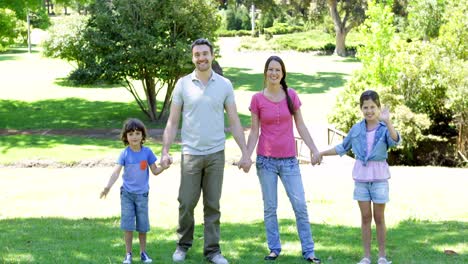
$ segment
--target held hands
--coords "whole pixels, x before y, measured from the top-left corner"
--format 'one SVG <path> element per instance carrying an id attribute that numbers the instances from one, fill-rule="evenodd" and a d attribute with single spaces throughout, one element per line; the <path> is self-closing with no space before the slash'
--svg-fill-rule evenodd
<path id="1" fill-rule="evenodd" d="M 162 154 L 161 160 L 160 163 L 161 167 L 165 169 L 169 168 L 170 166 L 173 162 L 173 161 L 172 157 L 169 154 L 165 153 L 167 154 Z"/>
<path id="2" fill-rule="evenodd" d="M 163 171 L 164 170 L 165 170 L 169 168 L 171 166 L 166 164 L 166 163 L 163 164 L 162 162 L 159 164 Z M 171 162 L 172 164 L 172 160 L 171 158 Z"/>
<path id="3" fill-rule="evenodd" d="M 242 168 L 245 173 L 248 173 L 251 167 L 252 163 L 251 159 L 247 157 L 243 156 L 242 156 L 238 163 L 238 168 L 240 169 Z"/>
<path id="4" fill-rule="evenodd" d="M 311 151 L 310 154 L 311 159 L 311 163 L 313 166 L 316 165 L 320 165 L 322 160 L 322 156 L 320 152 L 316 151 L 315 152 Z"/>

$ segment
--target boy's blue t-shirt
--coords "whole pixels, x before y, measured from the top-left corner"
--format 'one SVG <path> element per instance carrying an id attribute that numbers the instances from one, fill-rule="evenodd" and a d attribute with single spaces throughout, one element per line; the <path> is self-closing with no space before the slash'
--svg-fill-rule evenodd
<path id="1" fill-rule="evenodd" d="M 141 194 L 145 193 L 149 191 L 149 166 L 156 162 L 157 158 L 154 154 L 150 148 L 143 146 L 139 152 L 134 152 L 128 145 L 121 153 L 117 161 L 117 163 L 124 167 L 123 178 L 123 187 L 125 191 L 132 193 Z"/>

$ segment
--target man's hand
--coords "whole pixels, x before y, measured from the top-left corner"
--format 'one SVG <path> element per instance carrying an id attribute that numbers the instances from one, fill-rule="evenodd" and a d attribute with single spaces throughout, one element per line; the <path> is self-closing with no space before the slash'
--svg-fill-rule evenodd
<path id="1" fill-rule="evenodd" d="M 165 153 L 167 154 L 162 154 L 161 161 L 160 160 L 160 165 L 165 169 L 169 168 L 170 166 L 173 162 L 173 161 L 172 157 L 169 154 Z"/>
<path id="2" fill-rule="evenodd" d="M 238 163 L 238 168 L 240 169 L 242 168 L 245 173 L 248 173 L 251 167 L 252 163 L 251 159 L 246 157 L 242 156 Z"/>

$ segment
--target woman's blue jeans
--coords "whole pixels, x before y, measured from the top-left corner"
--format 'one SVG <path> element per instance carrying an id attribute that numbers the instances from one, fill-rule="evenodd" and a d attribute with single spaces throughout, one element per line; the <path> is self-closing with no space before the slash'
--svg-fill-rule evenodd
<path id="1" fill-rule="evenodd" d="M 302 180 L 299 167 L 298 161 L 295 157 L 289 158 L 273 158 L 262 156 L 257 156 L 256 163 L 257 173 L 261 186 L 264 205 L 264 220 L 268 245 L 270 251 L 278 255 L 281 253 L 281 246 L 278 223 L 277 214 L 278 201 L 277 200 L 277 192 L 278 178 L 281 179 L 294 211 L 296 219 L 297 228 L 302 248 L 302 254 L 305 259 L 315 256 L 314 251 L 314 243 L 308 216 L 308 212 Z"/>

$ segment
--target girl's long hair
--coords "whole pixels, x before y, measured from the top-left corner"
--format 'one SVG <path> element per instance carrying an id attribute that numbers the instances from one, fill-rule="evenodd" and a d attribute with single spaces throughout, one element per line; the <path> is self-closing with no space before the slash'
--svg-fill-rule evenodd
<path id="1" fill-rule="evenodd" d="M 264 85 L 266 88 L 266 84 L 267 74 L 268 68 L 271 61 L 276 61 L 280 63 L 283 74 L 282 78 L 280 81 L 282 88 L 285 93 L 289 112 L 290 112 L 292 116 L 295 112 L 294 107 L 292 100 L 289 95 L 288 90 L 288 86 L 286 82 L 286 71 L 285 66 L 283 61 L 280 57 L 276 56 L 270 56 L 267 60 L 265 64 L 264 73 Z"/>

